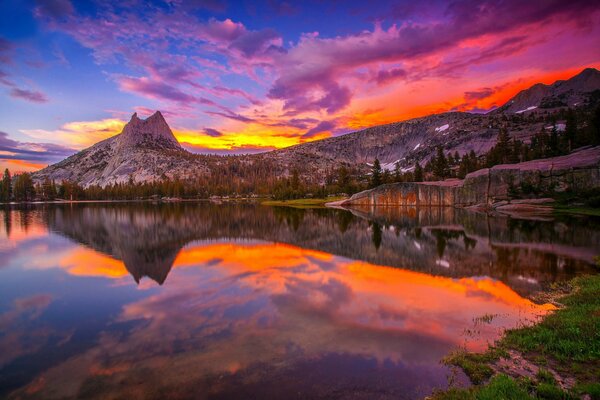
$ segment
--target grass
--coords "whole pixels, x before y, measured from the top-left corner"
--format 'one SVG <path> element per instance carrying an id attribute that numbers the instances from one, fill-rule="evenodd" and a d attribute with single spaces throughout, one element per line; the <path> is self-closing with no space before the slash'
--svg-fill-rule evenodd
<path id="1" fill-rule="evenodd" d="M 573 291 L 560 299 L 564 307 L 548 315 L 537 325 L 508 330 L 498 342 L 483 353 L 469 353 L 465 351 L 458 351 L 445 358 L 445 363 L 461 367 L 476 386 L 465 389 L 452 388 L 446 391 L 434 393 L 433 399 L 490 399 L 494 398 L 509 399 L 517 398 L 550 399 L 566 399 L 577 398 L 586 393 L 593 399 L 600 399 L 600 276 L 585 276 L 576 278 L 572 282 Z M 576 386 L 567 392 L 559 387 L 552 373 L 541 367 L 534 379 L 520 378 L 515 379 L 505 375 L 495 373 L 491 365 L 501 357 L 506 357 L 509 349 L 518 351 L 527 359 L 541 365 L 551 368 L 562 376 L 575 378 Z"/>
<path id="2" fill-rule="evenodd" d="M 485 353 L 471 353 L 461 349 L 454 352 L 447 356 L 443 361 L 446 365 L 454 365 L 460 367 L 474 384 L 478 385 L 488 380 L 495 373 L 489 364 L 497 360 L 501 357 L 506 355 L 505 351 L 497 347 L 490 347 Z"/>
<path id="3" fill-rule="evenodd" d="M 347 197 L 328 197 L 326 198 L 308 198 L 288 200 L 270 200 L 261 202 L 262 205 L 273 206 L 284 206 L 302 208 L 323 207 L 326 203 L 341 200 Z"/>

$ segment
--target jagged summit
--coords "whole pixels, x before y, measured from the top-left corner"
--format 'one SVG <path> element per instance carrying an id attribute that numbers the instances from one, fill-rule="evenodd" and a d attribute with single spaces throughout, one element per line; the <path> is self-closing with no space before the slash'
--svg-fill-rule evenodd
<path id="1" fill-rule="evenodd" d="M 157 111 L 145 120 L 139 119 L 137 112 L 133 114 L 130 120 L 123 129 L 117 140 L 118 149 L 124 150 L 134 147 L 157 147 L 167 149 L 181 150 L 181 147 L 160 111 Z"/>

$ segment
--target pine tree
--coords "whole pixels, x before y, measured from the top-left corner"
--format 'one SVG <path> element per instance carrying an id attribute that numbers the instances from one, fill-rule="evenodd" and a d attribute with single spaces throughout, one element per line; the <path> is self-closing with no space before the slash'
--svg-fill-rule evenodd
<path id="1" fill-rule="evenodd" d="M 374 188 L 381 185 L 382 183 L 382 169 L 380 163 L 380 161 L 376 158 L 371 169 L 371 173 L 370 188 Z"/>
<path id="2" fill-rule="evenodd" d="M 338 191 L 347 194 L 352 194 L 353 190 L 352 189 L 351 178 L 348 170 L 345 166 L 341 166 L 338 170 L 338 176 L 337 181 Z"/>
<path id="3" fill-rule="evenodd" d="M 394 182 L 398 182 L 397 183 L 402 181 L 402 173 L 399 162 L 396 162 L 394 168 Z"/>
<path id="4" fill-rule="evenodd" d="M 50 201 L 54 200 L 56 194 L 53 182 L 48 178 L 46 178 L 43 182 L 41 186 L 41 193 L 44 200 Z"/>
<path id="5" fill-rule="evenodd" d="M 434 160 L 433 165 L 433 172 L 434 176 L 438 179 L 444 179 L 449 176 L 449 169 L 447 160 L 442 147 L 438 145 L 437 149 L 437 153 Z"/>
<path id="6" fill-rule="evenodd" d="M 565 139 L 566 141 L 565 146 L 567 152 L 571 152 L 577 142 L 577 122 L 575 113 L 570 107 L 567 113 L 565 131 Z"/>
<path id="7" fill-rule="evenodd" d="M 559 155 L 559 143 L 558 132 L 556 126 L 557 125 L 554 125 L 551 131 L 550 137 L 548 143 L 548 152 L 547 156 L 553 157 Z"/>
<path id="8" fill-rule="evenodd" d="M 422 182 L 423 180 L 423 170 L 419 162 L 417 162 L 415 163 L 414 172 L 414 179 L 413 177 L 414 182 Z"/>
<path id="9" fill-rule="evenodd" d="M 0 195 L 0 201 L 5 202 L 10 202 L 12 197 L 12 181 L 9 169 L 5 169 L 2 181 L 2 183 Z"/>

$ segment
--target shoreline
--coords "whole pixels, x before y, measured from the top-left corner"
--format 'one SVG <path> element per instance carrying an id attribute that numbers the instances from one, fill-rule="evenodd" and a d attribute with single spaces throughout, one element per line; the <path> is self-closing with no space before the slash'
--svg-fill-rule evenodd
<path id="1" fill-rule="evenodd" d="M 437 400 L 493 398 L 518 399 L 560 399 L 581 398 L 596 399 L 600 398 L 600 317 L 600 274 L 580 276 L 560 286 L 538 294 L 538 298 L 558 306 L 556 310 L 546 315 L 534 324 L 505 331 L 500 338 L 483 352 L 479 353 L 458 349 L 446 356 L 443 363 L 449 366 L 462 369 L 474 385 L 468 388 L 451 388 L 434 392 L 429 398 Z M 600 269 L 600 259 L 596 262 Z"/>

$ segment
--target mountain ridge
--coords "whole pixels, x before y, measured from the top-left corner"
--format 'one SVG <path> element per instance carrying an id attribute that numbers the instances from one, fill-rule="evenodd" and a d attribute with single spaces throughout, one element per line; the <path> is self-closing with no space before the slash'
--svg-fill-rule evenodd
<path id="1" fill-rule="evenodd" d="M 367 128 L 347 134 L 296 145 L 259 154 L 240 156 L 246 168 L 251 168 L 260 161 L 266 160 L 272 164 L 272 173 L 278 176 L 289 176 L 292 169 L 298 169 L 305 176 L 317 176 L 322 180 L 327 172 L 345 164 L 365 173 L 369 162 L 376 158 L 380 160 L 384 169 L 391 170 L 397 162 L 403 170 L 408 170 L 417 162 L 423 164 L 431 158 L 437 146 L 441 146 L 449 152 L 463 154 L 473 151 L 480 155 L 492 147 L 501 128 L 506 128 L 512 137 L 525 141 L 542 129 L 548 129 L 545 113 L 570 107 L 590 106 L 596 91 L 600 91 L 600 71 L 589 67 L 571 78 L 548 85 L 536 84 L 518 93 L 501 107 L 486 114 L 476 114 L 456 111 L 430 115 Z M 135 112 L 120 134 L 95 144 L 60 162 L 32 174 L 35 181 L 41 181 L 47 178 L 56 181 L 66 180 L 75 182 L 85 187 L 93 185 L 105 186 L 116 183 L 156 181 L 165 178 L 193 179 L 218 174 L 223 162 L 216 156 L 201 156 L 190 153 L 180 145 L 159 110 L 145 120 L 140 119 Z"/>

